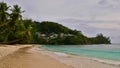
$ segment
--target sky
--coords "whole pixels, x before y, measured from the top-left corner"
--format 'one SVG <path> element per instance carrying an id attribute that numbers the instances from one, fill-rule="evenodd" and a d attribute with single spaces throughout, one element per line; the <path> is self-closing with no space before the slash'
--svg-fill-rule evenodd
<path id="1" fill-rule="evenodd" d="M 34 20 L 41 21 L 54 21 L 64 25 L 72 29 L 76 29 L 82 31 L 82 33 L 89 37 L 96 36 L 96 34 L 101 33 L 102 33 L 106 36 L 110 36 L 112 43 L 120 43 L 119 41 L 120 39 L 120 0 L 0 0 L 6 2 L 10 5 L 18 4 L 18 5 L 22 7 L 22 10 L 25 10 L 25 13 L 23 13 L 23 17 L 26 19 L 28 19 L 30 18 Z"/>

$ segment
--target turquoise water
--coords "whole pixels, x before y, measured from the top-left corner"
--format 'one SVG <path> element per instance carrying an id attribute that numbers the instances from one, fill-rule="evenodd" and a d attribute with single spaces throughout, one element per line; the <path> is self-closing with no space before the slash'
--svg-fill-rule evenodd
<path id="1" fill-rule="evenodd" d="M 99 58 L 103 59 L 118 60 L 120 61 L 120 45 L 53 45 L 55 46 L 51 45 L 44 45 L 46 46 L 42 46 L 42 48 L 49 50 L 60 52 L 62 52 L 76 55 L 85 56 Z"/>

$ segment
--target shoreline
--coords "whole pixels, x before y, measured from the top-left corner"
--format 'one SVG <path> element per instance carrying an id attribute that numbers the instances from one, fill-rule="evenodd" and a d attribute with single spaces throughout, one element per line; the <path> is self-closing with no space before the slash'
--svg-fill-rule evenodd
<path id="1" fill-rule="evenodd" d="M 11 48 L 12 49 L 8 50 L 8 47 L 4 47 L 6 48 L 6 51 L 14 50 L 15 51 L 11 51 L 11 53 L 7 54 L 9 55 L 3 56 L 0 60 L 0 68 L 74 68 L 70 66 L 69 66 L 58 61 L 48 56 L 44 55 L 41 54 L 41 52 L 40 54 L 38 50 L 34 50 L 38 47 L 34 46 L 31 48 L 30 47 L 32 46 L 28 47 L 29 46 L 23 47 L 25 46 L 15 49 L 17 48 L 14 48 L 10 46 Z M 17 47 L 19 46 L 14 46 Z"/>
<path id="2" fill-rule="evenodd" d="M 82 56 L 73 55 L 65 53 L 51 51 L 44 49 L 40 48 L 38 49 L 44 56 L 44 54 L 49 56 L 65 64 L 70 65 L 73 67 L 78 68 L 89 68 L 87 67 L 91 68 L 95 68 L 93 67 L 98 68 L 119 68 L 120 66 L 120 61 L 116 61 L 103 59 L 94 58 L 90 57 Z M 90 66 L 93 65 L 95 66 Z"/>
<path id="3" fill-rule="evenodd" d="M 118 65 L 111 64 L 111 62 L 113 63 L 117 62 L 115 61 L 116 62 L 105 60 L 104 60 L 93 58 L 81 56 L 72 55 L 64 53 L 58 52 L 49 51 L 41 48 L 37 48 L 40 46 L 43 46 L 41 45 L 29 45 L 21 46 L 17 45 L 19 46 L 6 46 L 4 47 L 0 46 L 0 52 L 3 53 L 3 52 L 7 54 L 1 57 L 0 58 L 0 68 L 120 68 L 120 67 L 119 63 Z M 104 63 L 107 61 L 109 63 Z M 30 48 L 31 47 L 33 48 Z M 5 51 L 7 52 L 4 52 Z"/>
<path id="4" fill-rule="evenodd" d="M 59 56 L 64 56 L 64 57 L 74 57 L 77 56 L 77 57 L 84 57 L 85 59 L 88 59 L 93 61 L 100 62 L 100 63 L 109 64 L 109 65 L 120 66 L 120 61 L 117 61 L 117 60 L 100 59 L 100 58 L 88 57 L 88 56 L 79 56 L 79 55 L 73 55 L 74 54 L 62 53 L 62 52 L 53 52 L 55 54 Z M 52 52 L 52 51 L 51 51 Z"/>

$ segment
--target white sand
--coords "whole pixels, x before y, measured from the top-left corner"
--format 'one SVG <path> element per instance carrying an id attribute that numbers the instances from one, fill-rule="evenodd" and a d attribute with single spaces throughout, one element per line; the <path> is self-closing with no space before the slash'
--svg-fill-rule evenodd
<path id="1" fill-rule="evenodd" d="M 44 55 L 43 56 L 40 52 L 39 54 L 39 51 L 34 49 L 34 47 L 28 47 L 28 44 L 27 46 L 23 47 L 25 46 L 20 47 L 18 46 L 11 46 L 13 47 L 9 46 L 11 47 L 7 46 L 9 47 L 4 47 L 0 48 L 0 51 L 6 51 L 4 52 L 7 53 L 2 56 L 3 58 L 0 59 L 0 68 L 73 68 L 73 67 L 66 65 L 48 56 Z M 11 52 L 13 54 L 10 54 Z M 5 55 L 7 55 L 7 56 L 5 56 Z M 8 54 L 10 55 L 8 55 L 7 54 Z"/>
<path id="2" fill-rule="evenodd" d="M 21 45 L 3 45 L 3 46 L 0 46 L 0 60 L 3 57 L 13 53 L 14 52 L 21 48 L 28 47 L 33 45 L 25 45 L 23 46 L 23 45 L 21 46 Z M 1 44 L 2 45 L 2 44 Z"/>

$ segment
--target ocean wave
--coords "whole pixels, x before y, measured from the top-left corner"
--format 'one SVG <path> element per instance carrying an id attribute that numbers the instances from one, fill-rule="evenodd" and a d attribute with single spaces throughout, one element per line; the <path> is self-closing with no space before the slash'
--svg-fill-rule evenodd
<path id="1" fill-rule="evenodd" d="M 90 59 L 98 62 L 107 64 L 111 65 L 120 66 L 120 61 L 116 61 L 103 59 L 94 58 L 90 58 Z"/>
<path id="2" fill-rule="evenodd" d="M 52 52 L 55 54 L 59 56 L 61 56 L 68 57 L 69 55 L 65 53 L 59 52 Z"/>

